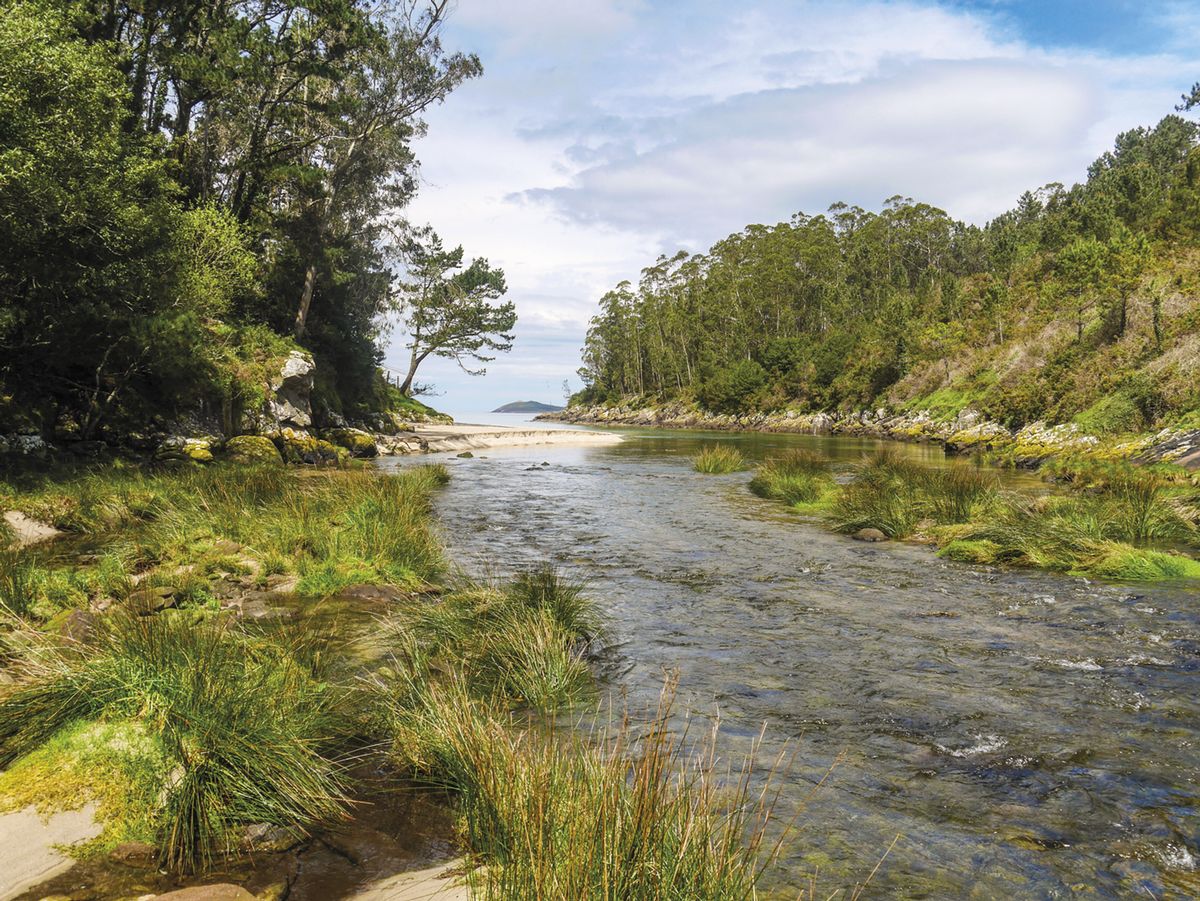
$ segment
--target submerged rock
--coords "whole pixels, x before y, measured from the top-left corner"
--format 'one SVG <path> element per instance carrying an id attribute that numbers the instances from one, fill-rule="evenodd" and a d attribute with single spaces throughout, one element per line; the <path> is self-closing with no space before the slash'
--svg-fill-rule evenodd
<path id="1" fill-rule="evenodd" d="M 228 883 L 198 886 L 178 890 L 159 895 L 153 896 L 153 901 L 256 901 L 255 896 L 242 887 Z"/>

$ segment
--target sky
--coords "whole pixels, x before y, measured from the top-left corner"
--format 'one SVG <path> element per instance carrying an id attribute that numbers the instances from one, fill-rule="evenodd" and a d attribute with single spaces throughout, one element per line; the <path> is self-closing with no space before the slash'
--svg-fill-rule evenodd
<path id="1" fill-rule="evenodd" d="M 821 213 L 838 200 L 875 210 L 897 193 L 933 204 L 961 219 L 981 224 L 1012 206 L 1022 191 L 1052 182 L 1074 183 L 1120 131 L 1157 122 L 1200 77 L 1200 1 L 1050 0 L 831 2 L 817 0 L 457 0 L 442 38 L 447 49 L 478 53 L 485 71 L 427 114 L 428 134 L 417 142 L 422 187 L 405 214 L 413 224 L 431 224 L 446 242 L 502 268 L 519 315 L 515 348 L 472 378 L 448 360 L 428 360 L 417 377 L 436 388 L 428 403 L 449 411 L 483 411 L 515 399 L 562 403 L 564 379 L 578 391 L 579 349 L 600 295 L 666 253 L 697 252 L 749 224 L 783 222 L 796 212 Z M 403 370 L 405 335 L 397 331 L 387 352 L 386 365 Z"/>

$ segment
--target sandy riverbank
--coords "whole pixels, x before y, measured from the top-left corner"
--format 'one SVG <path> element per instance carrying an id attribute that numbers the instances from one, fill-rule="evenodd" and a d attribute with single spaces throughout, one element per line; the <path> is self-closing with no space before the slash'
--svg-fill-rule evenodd
<path id="1" fill-rule="evenodd" d="M 431 453 L 487 449 L 493 448 L 546 445 L 612 445 L 620 442 L 624 439 L 615 433 L 574 429 L 553 429 L 512 427 L 463 423 L 448 425 L 434 424 L 418 426 L 416 434 L 427 446 L 424 451 Z"/>

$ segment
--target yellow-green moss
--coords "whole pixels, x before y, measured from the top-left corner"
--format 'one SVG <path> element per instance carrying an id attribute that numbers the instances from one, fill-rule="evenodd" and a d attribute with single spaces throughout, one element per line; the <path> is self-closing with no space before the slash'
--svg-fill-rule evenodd
<path id="1" fill-rule="evenodd" d="M 255 435 L 242 435 L 230 439 L 225 445 L 225 458 L 233 462 L 246 463 L 282 463 L 283 459 L 279 451 L 271 440 L 263 436 Z"/>
<path id="2" fill-rule="evenodd" d="M 98 837 L 72 849 L 80 857 L 106 852 L 123 841 L 155 842 L 157 801 L 166 782 L 168 767 L 161 744 L 136 722 L 77 722 L 64 727 L 50 741 L 19 760 L 0 775 L 0 810 L 11 811 L 33 806 L 43 815 L 80 808 L 93 802 L 102 831 Z"/>

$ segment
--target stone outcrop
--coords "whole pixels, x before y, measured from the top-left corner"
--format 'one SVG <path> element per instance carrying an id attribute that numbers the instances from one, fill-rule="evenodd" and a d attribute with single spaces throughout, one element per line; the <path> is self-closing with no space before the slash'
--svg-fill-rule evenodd
<path id="1" fill-rule="evenodd" d="M 213 450 L 216 440 L 208 437 L 196 437 L 172 436 L 162 442 L 155 453 L 155 459 L 164 462 L 182 462 L 209 463 L 214 459 Z"/>
<path id="2" fill-rule="evenodd" d="M 267 427 L 259 430 L 268 432 L 290 427 L 294 429 L 307 429 L 313 425 L 311 397 L 314 381 L 315 364 L 310 356 L 299 351 L 294 351 L 289 354 L 277 376 L 273 378 L 269 386 L 271 392 L 264 409 L 268 422 Z"/>
<path id="3" fill-rule="evenodd" d="M 369 433 L 360 429 L 346 427 L 333 429 L 324 432 L 325 436 L 332 444 L 345 449 L 354 457 L 375 457 L 379 455 L 379 449 L 375 438 Z"/>

